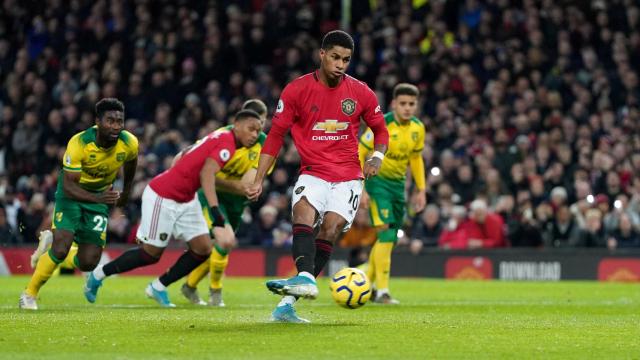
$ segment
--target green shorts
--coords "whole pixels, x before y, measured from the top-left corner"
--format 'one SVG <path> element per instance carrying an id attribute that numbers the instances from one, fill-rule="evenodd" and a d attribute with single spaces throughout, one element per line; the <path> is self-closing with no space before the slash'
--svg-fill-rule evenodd
<path id="1" fill-rule="evenodd" d="M 225 223 L 230 224 L 235 233 L 237 230 L 241 222 L 242 214 L 247 203 L 247 199 L 243 196 L 239 195 L 222 192 L 216 192 L 218 199 L 219 207 L 225 218 Z M 207 201 L 203 191 L 200 189 L 198 192 L 198 199 L 202 207 L 203 214 L 205 218 L 208 227 L 212 228 L 212 220 L 209 211 L 208 201 Z"/>
<path id="2" fill-rule="evenodd" d="M 377 227 L 387 224 L 393 229 L 398 229 L 402 227 L 406 210 L 406 202 L 404 194 L 404 182 L 386 180 L 378 177 L 374 177 L 366 181 L 365 186 L 366 190 L 369 195 L 370 199 L 369 209 L 372 225 Z"/>
<path id="3" fill-rule="evenodd" d="M 61 229 L 74 233 L 74 241 L 79 244 L 85 243 L 92 244 L 102 247 L 106 246 L 106 233 L 109 216 L 109 210 L 108 205 L 103 204 L 80 202 L 64 197 L 57 196 L 55 200 L 55 205 L 52 224 L 52 229 Z"/>

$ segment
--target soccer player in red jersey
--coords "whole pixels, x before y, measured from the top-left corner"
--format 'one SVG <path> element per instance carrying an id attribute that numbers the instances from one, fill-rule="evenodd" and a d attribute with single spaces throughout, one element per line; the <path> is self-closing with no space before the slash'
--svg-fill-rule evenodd
<path id="1" fill-rule="evenodd" d="M 232 230 L 225 228 L 225 218 L 219 208 L 215 188 L 215 175 L 231 158 L 237 148 L 250 146 L 255 143 L 262 129 L 260 116 L 252 110 L 242 110 L 237 114 L 234 129 L 211 133 L 199 142 L 191 146 L 171 168 L 153 178 L 143 192 L 141 221 L 137 233 L 137 241 L 143 245 L 127 251 L 106 265 L 97 267 L 88 277 L 84 293 L 89 302 L 95 302 L 97 291 L 105 277 L 155 263 L 158 261 L 172 236 L 186 241 L 189 248 L 167 272 L 149 284 L 145 291 L 148 296 L 156 300 L 162 307 L 175 307 L 169 300 L 166 287 L 188 274 L 209 257 L 211 250 L 210 230 L 208 228 L 196 193 L 199 188 L 203 189 L 208 203 L 213 224 L 211 232 L 215 238 L 230 241 L 235 237 Z"/>
<path id="2" fill-rule="evenodd" d="M 318 293 L 315 279 L 329 260 L 334 242 L 350 227 L 359 205 L 359 200 L 363 185 L 362 178 L 377 175 L 388 144 L 388 134 L 380 107 L 373 91 L 364 83 L 345 74 L 354 50 L 353 38 L 345 32 L 337 30 L 326 33 L 319 52 L 320 68 L 289 83 L 283 91 L 272 120 L 272 126 L 262 150 L 255 181 L 248 191 L 250 200 L 256 200 L 262 192 L 262 183 L 265 175 L 274 162 L 289 130 L 301 159 L 300 175 L 295 186 L 292 198 L 293 228 L 292 254 L 299 274 L 291 279 L 273 280 L 266 283 L 268 290 L 285 296 L 272 313 L 273 321 L 290 322 L 308 322 L 297 316 L 292 304 L 300 297 L 315 299 Z M 361 118 L 374 133 L 374 155 L 365 163 L 364 169 L 359 165 L 358 136 Z M 314 226 L 319 226 L 319 232 L 314 239 Z"/>

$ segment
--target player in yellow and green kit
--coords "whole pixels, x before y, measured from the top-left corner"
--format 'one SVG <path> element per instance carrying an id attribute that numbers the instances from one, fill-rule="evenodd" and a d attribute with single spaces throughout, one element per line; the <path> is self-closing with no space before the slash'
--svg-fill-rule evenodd
<path id="1" fill-rule="evenodd" d="M 51 246 L 47 253 L 41 253 L 49 247 L 40 243 L 41 254 L 36 253 L 34 257 L 37 261 L 34 272 L 27 287 L 20 297 L 19 307 L 23 309 L 38 310 L 36 299 L 40 288 L 51 276 L 61 262 L 66 258 L 73 243 L 77 243 L 77 254 L 73 255 L 72 264 L 83 271 L 92 271 L 99 262 L 106 240 L 106 233 L 110 205 L 122 206 L 127 203 L 137 165 L 138 141 L 135 136 L 124 129 L 124 105 L 116 99 L 107 98 L 99 101 L 95 106 L 96 118 L 94 126 L 73 136 L 69 141 L 63 159 L 63 168 L 58 179 L 52 225 L 53 235 Z M 124 185 L 122 193 L 111 188 L 121 166 L 124 170 Z M 44 241 L 47 236 L 41 236 Z"/>
<path id="2" fill-rule="evenodd" d="M 406 209 L 405 190 L 406 172 L 409 165 L 415 184 L 415 189 L 411 199 L 411 204 L 416 212 L 422 211 L 426 203 L 426 186 L 424 164 L 422 153 L 424 147 L 425 131 L 424 125 L 415 115 L 417 108 L 419 90 L 413 84 L 401 83 L 393 89 L 392 111 L 384 115 L 389 134 L 389 146 L 377 177 L 366 180 L 362 197 L 364 207 L 368 205 L 372 224 L 377 232 L 377 240 L 370 253 L 367 275 L 376 289 L 373 301 L 386 304 L 399 304 L 389 293 L 389 283 L 392 249 L 397 240 L 397 234 L 402 225 Z M 369 128 L 361 137 L 359 146 L 360 160 L 362 165 L 373 148 L 373 135 Z"/>
<path id="3" fill-rule="evenodd" d="M 243 188 L 252 182 L 256 172 L 260 151 L 267 135 L 262 131 L 257 142 L 251 147 L 237 149 L 232 157 L 216 175 L 216 192 L 219 203 L 219 207 L 225 218 L 225 226 L 235 232 L 240 224 L 242 214 L 248 202 Z M 222 243 L 214 238 L 214 246 L 209 261 L 203 263 L 189 274 L 186 282 L 181 289 L 182 294 L 193 304 L 203 305 L 207 304 L 199 296 L 196 288 L 198 283 L 210 272 L 210 284 L 208 306 L 225 306 L 222 296 L 222 278 L 229 261 L 229 252 L 235 247 L 237 243 Z M 250 99 L 243 104 L 242 110 L 252 110 L 258 113 L 264 125 L 267 114 L 267 107 L 260 99 Z M 207 223 L 211 228 L 212 220 L 209 214 L 209 208 L 202 189 L 199 189 L 198 194 Z M 222 129 L 228 129 L 234 125 L 230 125 Z"/>

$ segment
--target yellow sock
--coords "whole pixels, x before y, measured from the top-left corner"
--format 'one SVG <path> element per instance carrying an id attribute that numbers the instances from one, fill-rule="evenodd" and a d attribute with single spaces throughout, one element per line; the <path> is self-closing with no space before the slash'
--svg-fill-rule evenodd
<path id="1" fill-rule="evenodd" d="M 186 280 L 187 285 L 193 288 L 196 288 L 198 284 L 206 275 L 209 271 L 209 261 L 205 261 L 193 270 L 191 272 L 187 277 L 187 282 Z"/>
<path id="2" fill-rule="evenodd" d="M 375 260 L 375 255 L 378 242 L 376 241 L 373 246 L 370 252 L 369 257 L 369 263 L 367 269 L 366 274 L 370 281 L 372 285 L 375 284 L 376 277 L 375 274 L 376 265 Z"/>
<path id="3" fill-rule="evenodd" d="M 389 284 L 391 261 L 391 254 L 394 244 L 395 243 L 389 242 L 379 242 L 376 244 L 377 248 L 375 254 L 375 259 L 376 267 L 375 271 L 376 279 L 377 289 L 389 289 Z"/>
<path id="4" fill-rule="evenodd" d="M 229 255 L 224 251 L 223 255 L 217 247 L 214 247 L 210 259 L 210 273 L 211 280 L 210 287 L 213 289 L 218 289 L 222 288 L 222 280 L 225 270 L 228 265 L 229 259 Z"/>
<path id="5" fill-rule="evenodd" d="M 77 259 L 76 256 L 78 252 L 78 247 L 74 244 L 70 249 L 68 254 L 66 258 L 60 263 L 60 268 L 71 269 L 75 269 L 78 267 L 76 261 L 77 263 Z"/>
<path id="6" fill-rule="evenodd" d="M 37 296 L 40 289 L 48 280 L 56 269 L 58 265 L 61 261 L 53 256 L 50 249 L 47 253 L 42 255 L 38 261 L 35 270 L 25 291 L 29 295 L 35 297 Z"/>

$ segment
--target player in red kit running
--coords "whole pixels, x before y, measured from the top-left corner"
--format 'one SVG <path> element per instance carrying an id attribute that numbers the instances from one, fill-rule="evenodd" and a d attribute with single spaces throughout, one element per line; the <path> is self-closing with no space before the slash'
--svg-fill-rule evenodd
<path id="1" fill-rule="evenodd" d="M 293 227 L 292 255 L 299 274 L 291 279 L 273 280 L 266 283 L 268 290 L 284 296 L 272 314 L 272 320 L 284 322 L 309 322 L 298 317 L 293 307 L 294 302 L 300 297 L 315 299 L 319 295 L 315 279 L 329 260 L 334 242 L 350 227 L 359 205 L 359 200 L 363 185 L 362 178 L 376 175 L 387 148 L 388 134 L 380 107 L 373 91 L 365 84 L 345 74 L 354 50 L 353 40 L 349 34 L 336 30 L 325 34 L 320 51 L 320 68 L 289 83 L 283 91 L 272 120 L 272 126 L 262 150 L 255 181 L 248 191 L 250 200 L 256 200 L 262 192 L 262 183 L 265 175 L 274 162 L 283 143 L 286 133 L 290 128 L 293 140 L 301 159 L 300 175 L 296 183 L 292 197 Z M 375 147 L 373 157 L 361 168 L 359 163 L 358 144 L 358 134 L 361 117 L 373 131 Z M 319 232 L 314 240 L 314 226 L 319 226 Z"/>
<path id="2" fill-rule="evenodd" d="M 175 307 L 169 300 L 166 287 L 188 274 L 209 257 L 211 250 L 210 231 L 203 215 L 202 209 L 196 193 L 199 188 L 203 188 L 210 210 L 210 215 L 213 220 L 212 235 L 220 241 L 231 241 L 234 235 L 232 230 L 225 228 L 225 219 L 219 208 L 215 187 L 215 175 L 231 158 L 237 148 L 255 145 L 262 128 L 261 117 L 252 110 L 242 110 L 237 114 L 233 129 L 211 133 L 186 151 L 182 157 L 169 169 L 152 179 L 143 192 L 141 221 L 137 233 L 137 240 L 142 246 L 127 251 L 106 265 L 98 267 L 88 276 L 84 293 L 88 301 L 95 302 L 98 290 L 105 277 L 155 263 L 158 261 L 172 236 L 186 241 L 189 248 L 166 273 L 149 284 L 144 292 L 164 307 Z"/>

